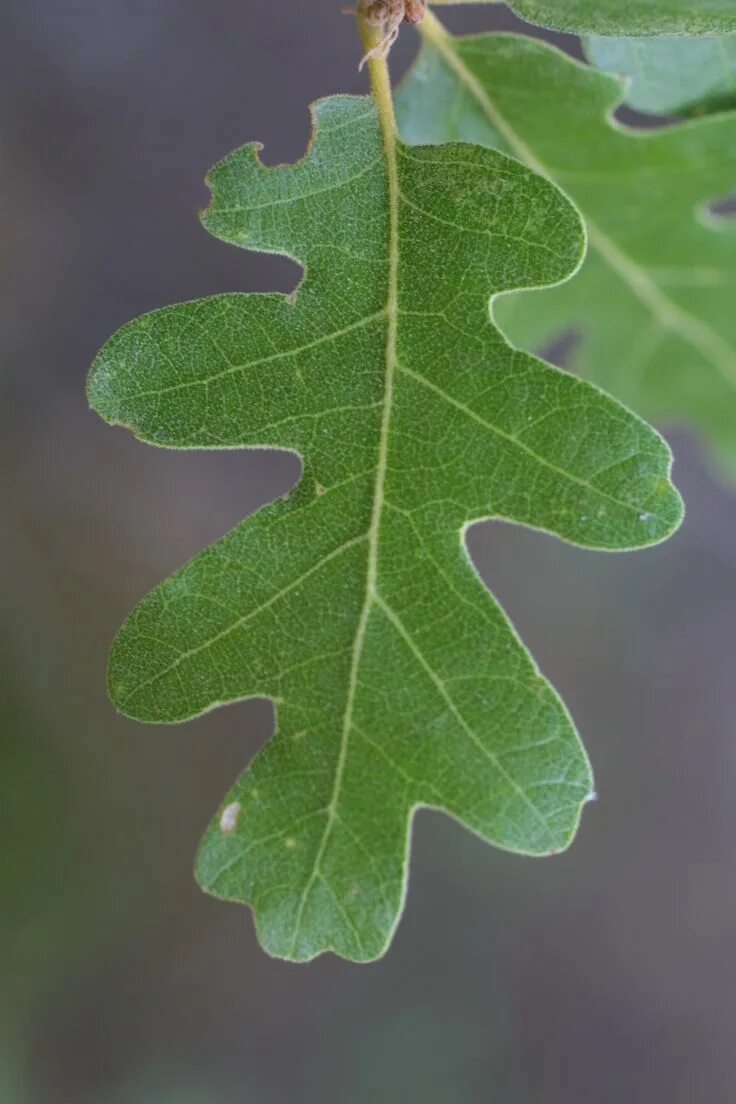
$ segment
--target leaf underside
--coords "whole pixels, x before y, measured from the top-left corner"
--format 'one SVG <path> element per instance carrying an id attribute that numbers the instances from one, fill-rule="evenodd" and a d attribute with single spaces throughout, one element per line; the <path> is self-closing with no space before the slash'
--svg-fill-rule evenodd
<path id="1" fill-rule="evenodd" d="M 290 494 L 258 512 L 148 595 L 126 622 L 112 650 L 109 675 L 111 697 L 122 712 L 145 722 L 180 722 L 221 704 L 263 695 L 276 703 L 277 732 L 226 797 L 203 842 L 196 867 L 201 886 L 219 897 L 251 904 L 262 944 L 272 954 L 303 961 L 329 949 L 357 962 L 384 953 L 403 907 L 411 816 L 420 805 L 441 809 L 498 847 L 532 855 L 555 853 L 570 843 L 592 784 L 589 765 L 571 720 L 469 562 L 463 535 L 469 522 L 491 517 L 517 522 L 593 548 L 624 549 L 659 542 L 679 523 L 681 503 L 669 480 L 670 452 L 654 431 L 594 387 L 511 348 L 489 319 L 489 297 L 508 289 L 550 284 L 570 276 L 580 261 L 584 241 L 578 214 L 555 187 L 502 153 L 462 144 L 385 151 L 372 101 L 344 96 L 316 106 L 316 137 L 302 163 L 265 169 L 253 145 L 232 154 L 210 174 L 213 202 L 204 224 L 225 242 L 294 256 L 308 273 L 294 296 L 231 294 L 160 310 L 124 327 L 100 353 L 90 377 L 90 402 L 102 416 L 156 445 L 178 448 L 272 447 L 296 451 L 304 461 L 302 479 Z"/>
<path id="2" fill-rule="evenodd" d="M 443 40 L 442 52 L 427 45 L 397 99 L 403 137 L 417 143 L 461 138 L 512 152 L 557 183 L 579 208 L 588 229 L 588 253 L 580 274 L 559 288 L 505 297 L 495 305 L 496 318 L 517 346 L 540 349 L 569 328 L 579 335 L 571 366 L 649 418 L 692 425 L 705 439 L 721 467 L 736 476 L 736 221 L 708 213 L 707 204 L 731 193 L 736 179 L 736 114 L 715 115 L 654 131 L 630 130 L 610 120 L 624 90 L 620 81 L 579 64 L 549 45 L 513 35 L 486 35 L 473 38 Z"/>
<path id="3" fill-rule="evenodd" d="M 531 23 L 577 34 L 625 35 L 630 36 L 668 34 L 693 35 L 726 33 L 736 31 L 736 7 L 732 0 L 508 0 L 510 7 L 520 16 Z"/>

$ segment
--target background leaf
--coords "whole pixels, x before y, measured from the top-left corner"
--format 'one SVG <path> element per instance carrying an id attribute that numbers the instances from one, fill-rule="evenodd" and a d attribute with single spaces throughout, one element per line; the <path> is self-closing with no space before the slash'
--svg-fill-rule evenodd
<path id="1" fill-rule="evenodd" d="M 270 697 L 277 705 L 278 732 L 231 791 L 205 838 L 197 869 L 203 885 L 219 896 L 252 904 L 261 941 L 270 952 L 303 961 L 328 948 L 360 961 L 385 951 L 403 904 L 410 819 L 417 805 L 440 808 L 497 846 L 530 854 L 557 852 L 570 841 L 592 785 L 588 763 L 568 715 L 469 563 L 462 537 L 468 522 L 489 516 L 513 520 L 595 548 L 630 548 L 663 540 L 681 519 L 681 502 L 669 482 L 670 451 L 654 431 L 590 385 L 509 347 L 489 320 L 488 296 L 516 287 L 550 283 L 567 277 L 580 261 L 583 242 L 578 214 L 554 186 L 503 154 L 468 145 L 399 149 L 387 159 L 371 100 L 338 98 L 317 105 L 318 132 L 304 162 L 266 170 L 252 145 L 228 157 L 210 176 L 215 201 L 204 219 L 209 230 L 231 243 L 294 255 L 309 271 L 296 296 L 228 295 L 158 311 L 125 327 L 103 349 L 90 376 L 90 402 L 108 421 L 129 426 L 145 441 L 177 448 L 280 447 L 303 456 L 303 475 L 294 492 L 253 516 L 152 593 L 126 622 L 110 658 L 110 691 L 120 710 L 141 720 L 171 723 L 255 694 Z"/>
<path id="2" fill-rule="evenodd" d="M 644 113 L 671 115 L 692 115 L 730 109 L 736 106 L 736 34 L 707 37 L 686 37 L 666 36 L 634 39 L 598 36 L 589 36 L 584 43 L 585 51 L 591 62 L 600 69 L 630 79 L 626 92 L 626 104 Z"/>
<path id="3" fill-rule="evenodd" d="M 731 192 L 736 174 L 736 115 L 716 116 L 657 131 L 633 131 L 608 121 L 623 92 L 620 82 L 577 63 L 551 46 L 516 36 L 486 36 L 454 40 L 444 35 L 427 47 L 399 96 L 399 114 L 404 137 L 414 142 L 467 138 L 513 152 L 563 187 L 584 215 L 590 243 L 584 268 L 573 280 L 554 290 L 510 296 L 496 303 L 496 317 L 517 345 L 540 349 L 571 327 L 581 337 L 573 352 L 574 367 L 649 417 L 687 422 L 702 432 L 726 469 L 736 472 L 736 315 L 733 310 L 736 245 L 733 221 L 707 214 L 707 203 Z"/>

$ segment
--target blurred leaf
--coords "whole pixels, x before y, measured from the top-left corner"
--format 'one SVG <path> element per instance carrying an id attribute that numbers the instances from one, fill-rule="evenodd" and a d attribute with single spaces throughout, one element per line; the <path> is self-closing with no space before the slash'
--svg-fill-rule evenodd
<path id="1" fill-rule="evenodd" d="M 554 48 L 532 39 L 506 35 L 453 39 L 429 22 L 426 29 L 433 37 L 401 91 L 398 106 L 403 136 L 416 144 L 466 138 L 512 152 L 562 187 L 577 205 L 587 224 L 589 250 L 583 269 L 572 281 L 552 290 L 513 295 L 495 304 L 495 317 L 516 345 L 540 349 L 571 327 L 582 335 L 573 357 L 575 367 L 648 417 L 688 422 L 705 436 L 720 462 L 736 477 L 736 238 L 733 221 L 703 213 L 706 203 L 730 192 L 736 179 L 736 115 L 713 117 L 657 131 L 632 131 L 610 122 L 610 114 L 622 96 L 621 82 L 577 63 Z"/>
<path id="2" fill-rule="evenodd" d="M 28 1092 L 23 1092 L 21 1088 L 21 1077 L 10 1058 L 0 1048 L 0 1101 L 4 1104 L 19 1104 L 23 1101 L 28 1104 L 30 1098 Z"/>
<path id="3" fill-rule="evenodd" d="M 304 161 L 267 170 L 252 145 L 229 156 L 210 176 L 214 198 L 204 224 L 225 242 L 295 256 L 309 273 L 295 295 L 228 295 L 158 311 L 124 327 L 99 354 L 89 382 L 91 403 L 110 423 L 128 425 L 142 440 L 175 448 L 277 447 L 303 456 L 303 475 L 295 491 L 256 514 L 149 595 L 125 624 L 110 657 L 110 691 L 119 710 L 146 722 L 176 722 L 257 694 L 275 700 L 280 730 L 232 790 L 205 838 L 197 869 L 203 886 L 220 897 L 252 904 L 260 938 L 270 953 L 304 961 L 327 949 L 362 962 L 385 951 L 403 906 L 410 821 L 418 805 L 440 808 L 500 848 L 543 856 L 569 844 L 592 786 L 588 762 L 569 717 L 470 564 L 462 537 L 468 522 L 489 517 L 512 520 L 591 548 L 624 549 L 660 542 L 680 522 L 681 504 L 668 479 L 671 457 L 659 435 L 595 388 L 509 347 L 489 320 L 488 297 L 507 289 L 553 283 L 570 275 L 580 260 L 584 240 L 576 211 L 554 186 L 505 155 L 471 146 L 413 149 L 383 141 L 371 100 L 344 97 L 316 106 L 317 133 Z"/>
<path id="4" fill-rule="evenodd" d="M 454 1007 L 445 994 L 445 1002 L 438 1007 L 422 1006 L 395 1010 L 379 1019 L 363 1024 L 360 1032 L 350 1031 L 339 1054 L 346 1065 L 346 1098 L 350 1104 L 404 1104 L 416 1100 L 423 1104 L 473 1104 L 486 1099 L 491 1068 L 494 1100 L 511 1100 L 504 1084 L 502 1043 L 505 1031 L 500 994 L 496 995 L 499 1015 L 480 1020 L 461 1005 Z"/>
<path id="5" fill-rule="evenodd" d="M 27 1018 L 33 1015 L 55 973 L 67 956 L 75 938 L 74 927 L 84 896 L 75 862 L 78 841 L 59 788 L 58 764 L 53 763 L 41 742 L 31 710 L 26 710 L 16 687 L 0 677 L 0 729 L 4 735 L 0 745 L 0 822 L 13 845 L 6 849 L 0 869 L 0 969 L 3 980 L 3 1000 L 0 1006 L 0 1027 L 12 1026 L 13 1033 L 22 1037 Z"/>
<path id="6" fill-rule="evenodd" d="M 598 68 L 630 79 L 625 102 L 632 108 L 646 113 L 672 115 L 702 114 L 736 107 L 736 34 L 714 37 L 685 37 L 667 36 L 639 39 L 590 36 L 584 43 L 587 55 Z"/>

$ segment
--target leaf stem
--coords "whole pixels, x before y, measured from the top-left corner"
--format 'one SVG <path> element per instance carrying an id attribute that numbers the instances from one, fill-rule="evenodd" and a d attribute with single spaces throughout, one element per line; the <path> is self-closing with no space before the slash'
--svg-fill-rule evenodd
<path id="1" fill-rule="evenodd" d="M 366 52 L 372 93 L 375 100 L 384 137 L 387 147 L 395 147 L 397 129 L 388 64 L 385 56 L 380 56 L 372 52 L 380 47 L 383 36 L 381 27 L 371 22 L 359 11 L 357 15 L 359 32 Z"/>
<path id="2" fill-rule="evenodd" d="M 441 44 L 446 46 L 446 41 L 449 36 L 447 29 L 444 25 L 432 11 L 428 8 L 423 22 L 418 28 L 420 35 L 436 45 Z M 439 0 L 434 0 L 435 4 Z"/>
<path id="3" fill-rule="evenodd" d="M 479 80 L 461 59 L 455 46 L 455 39 L 440 20 L 428 10 L 423 22 L 418 28 L 422 38 L 434 47 L 457 77 L 460 83 L 479 105 L 492 125 L 508 144 L 511 153 L 541 175 L 551 179 L 553 175 L 540 161 L 531 149 L 497 109 Z"/>

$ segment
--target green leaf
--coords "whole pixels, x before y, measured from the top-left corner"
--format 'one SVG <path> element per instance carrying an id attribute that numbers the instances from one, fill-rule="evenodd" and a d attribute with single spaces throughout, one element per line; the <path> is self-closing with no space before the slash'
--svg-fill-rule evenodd
<path id="1" fill-rule="evenodd" d="M 532 23 L 558 30 L 579 34 L 622 35 L 632 36 L 666 34 L 695 35 L 736 31 L 736 6 L 732 0 L 509 0 L 509 5 L 519 16 Z"/>
<path id="2" fill-rule="evenodd" d="M 622 94 L 621 82 L 577 63 L 554 48 L 531 39 L 504 35 L 459 39 L 437 32 L 399 96 L 398 110 L 404 137 L 414 143 L 466 138 L 511 151 L 561 186 L 584 214 L 590 247 L 583 269 L 572 281 L 554 290 L 514 295 L 498 302 L 495 315 L 516 345 L 540 349 L 569 327 L 580 333 L 572 366 L 650 418 L 687 422 L 703 434 L 723 466 L 736 476 L 736 238 L 733 221 L 704 213 L 708 202 L 731 193 L 736 175 L 736 115 L 715 116 L 656 131 L 631 131 L 609 120 Z"/>
<path id="3" fill-rule="evenodd" d="M 630 107 L 646 113 L 676 115 L 694 115 L 730 109 L 736 106 L 736 34 L 712 37 L 683 37 L 667 36 L 637 39 L 590 36 L 584 43 L 587 56 L 599 69 L 629 78 L 630 82 L 626 94 L 626 102 Z"/>
<path id="4" fill-rule="evenodd" d="M 489 318 L 489 297 L 507 289 L 553 283 L 570 275 L 580 261 L 584 241 L 578 215 L 555 187 L 504 154 L 464 144 L 415 149 L 383 142 L 372 100 L 336 97 L 316 106 L 316 138 L 302 163 L 268 170 L 252 145 L 232 154 L 212 172 L 207 229 L 227 242 L 296 257 L 308 273 L 294 296 L 232 294 L 161 310 L 125 327 L 102 350 L 92 370 L 89 399 L 107 421 L 128 426 L 143 440 L 175 448 L 276 447 L 303 457 L 302 480 L 288 496 L 264 508 L 154 591 L 128 619 L 112 651 L 109 679 L 112 698 L 122 712 L 148 722 L 178 722 L 228 702 L 264 695 L 277 705 L 278 732 L 230 792 L 204 839 L 197 866 L 200 884 L 219 897 L 251 904 L 262 944 L 274 954 L 304 961 L 327 949 L 361 962 L 385 952 L 403 905 L 411 819 L 418 806 L 440 808 L 498 847 L 536 856 L 557 852 L 570 842 L 592 785 L 589 765 L 572 723 L 469 562 L 463 536 L 469 522 L 490 517 L 518 522 L 593 548 L 624 549 L 659 542 L 680 522 L 681 502 L 668 480 L 671 453 L 656 433 L 596 388 L 509 347 Z"/>

